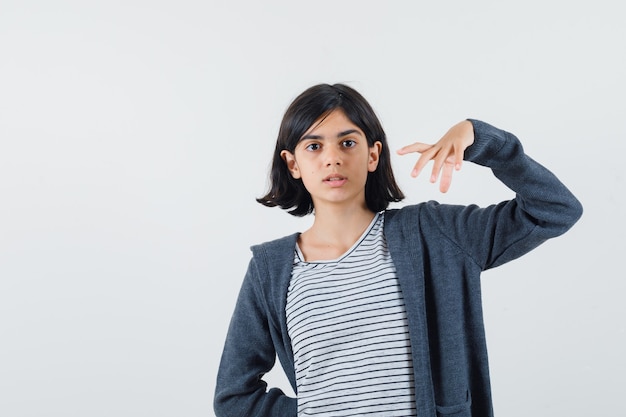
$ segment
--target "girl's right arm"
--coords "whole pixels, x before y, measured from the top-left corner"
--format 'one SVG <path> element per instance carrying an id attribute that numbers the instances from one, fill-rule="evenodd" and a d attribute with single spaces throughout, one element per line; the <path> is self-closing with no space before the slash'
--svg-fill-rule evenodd
<path id="1" fill-rule="evenodd" d="M 244 280 L 230 324 L 218 372 L 216 390 L 214 400 L 214 409 L 217 417 L 244 416 L 273 417 L 277 416 L 294 417 L 298 414 L 296 399 L 288 397 L 279 389 L 274 388 L 267 391 L 267 383 L 261 378 L 274 367 L 276 355 L 269 328 L 268 314 L 258 289 L 255 284 L 259 282 L 254 278 L 257 271 L 253 258 L 250 264 Z"/>

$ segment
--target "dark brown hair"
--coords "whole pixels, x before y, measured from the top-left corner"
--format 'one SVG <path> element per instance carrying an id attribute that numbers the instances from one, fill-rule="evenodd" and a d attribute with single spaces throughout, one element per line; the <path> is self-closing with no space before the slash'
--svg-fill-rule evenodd
<path id="1" fill-rule="evenodd" d="M 293 153 L 297 145 L 310 127 L 321 117 L 336 109 L 342 109 L 348 119 L 362 130 L 370 148 L 377 140 L 383 144 L 377 168 L 374 172 L 369 172 L 365 187 L 366 206 L 375 213 L 387 208 L 390 202 L 402 201 L 404 195 L 396 183 L 391 166 L 390 155 L 384 130 L 372 108 L 362 95 L 352 88 L 342 84 L 320 84 L 307 89 L 294 100 L 288 108 L 281 123 L 274 153 L 270 175 L 270 188 L 266 195 L 256 200 L 267 207 L 278 206 L 296 216 L 303 216 L 313 212 L 313 202 L 301 179 L 293 178 L 280 154 L 283 149 Z"/>

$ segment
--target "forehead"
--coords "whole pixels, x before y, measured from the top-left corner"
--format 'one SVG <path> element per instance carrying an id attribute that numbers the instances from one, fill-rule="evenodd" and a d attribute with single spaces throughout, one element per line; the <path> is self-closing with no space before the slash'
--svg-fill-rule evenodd
<path id="1" fill-rule="evenodd" d="M 356 131 L 363 134 L 362 130 L 348 118 L 343 109 L 337 108 L 319 117 L 304 134 L 302 138 L 313 135 L 316 136 L 325 136 L 330 134 L 334 134 L 346 131 Z"/>

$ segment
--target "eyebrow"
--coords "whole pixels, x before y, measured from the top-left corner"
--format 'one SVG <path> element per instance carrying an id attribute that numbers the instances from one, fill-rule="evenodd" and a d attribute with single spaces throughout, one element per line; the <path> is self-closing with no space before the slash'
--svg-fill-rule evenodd
<path id="1" fill-rule="evenodd" d="M 352 134 L 357 133 L 355 134 L 361 135 L 361 132 L 355 129 L 347 129 L 349 130 L 343 131 L 338 133 L 336 137 L 339 138 Z M 319 135 L 307 134 L 309 135 L 305 135 L 300 139 L 303 140 L 308 139 L 312 139 L 316 140 L 323 139 L 323 137 Z"/>

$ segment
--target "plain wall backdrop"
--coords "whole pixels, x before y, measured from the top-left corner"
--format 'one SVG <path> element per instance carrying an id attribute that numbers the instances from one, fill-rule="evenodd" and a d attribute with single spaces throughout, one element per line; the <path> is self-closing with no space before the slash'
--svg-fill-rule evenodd
<path id="1" fill-rule="evenodd" d="M 496 415 L 512 417 L 613 415 L 623 408 L 626 368 L 626 286 L 624 278 L 626 107 L 626 27 L 616 1 L 435 2 L 379 1 L 16 1 L 0 0 L 0 415 L 4 417 L 212 416 L 214 382 L 226 331 L 253 244 L 307 228 L 312 218 L 297 219 L 278 209 L 265 208 L 253 200 L 266 190 L 269 164 L 282 114 L 294 97 L 312 84 L 345 82 L 366 96 L 382 120 L 393 150 L 415 141 L 435 142 L 451 125 L 467 117 L 479 118 L 518 135 L 530 155 L 554 171 L 584 203 L 585 215 L 568 234 L 549 242 L 520 259 L 484 274 L 484 304 Z M 427 200 L 484 205 L 513 197 L 486 169 L 466 164 L 454 178 L 451 190 L 444 196 L 423 176 L 414 180 L 408 175 L 417 157 L 393 155 L 393 165 L 409 204 Z M 280 372 L 272 372 L 267 379 L 289 390 Z"/>

